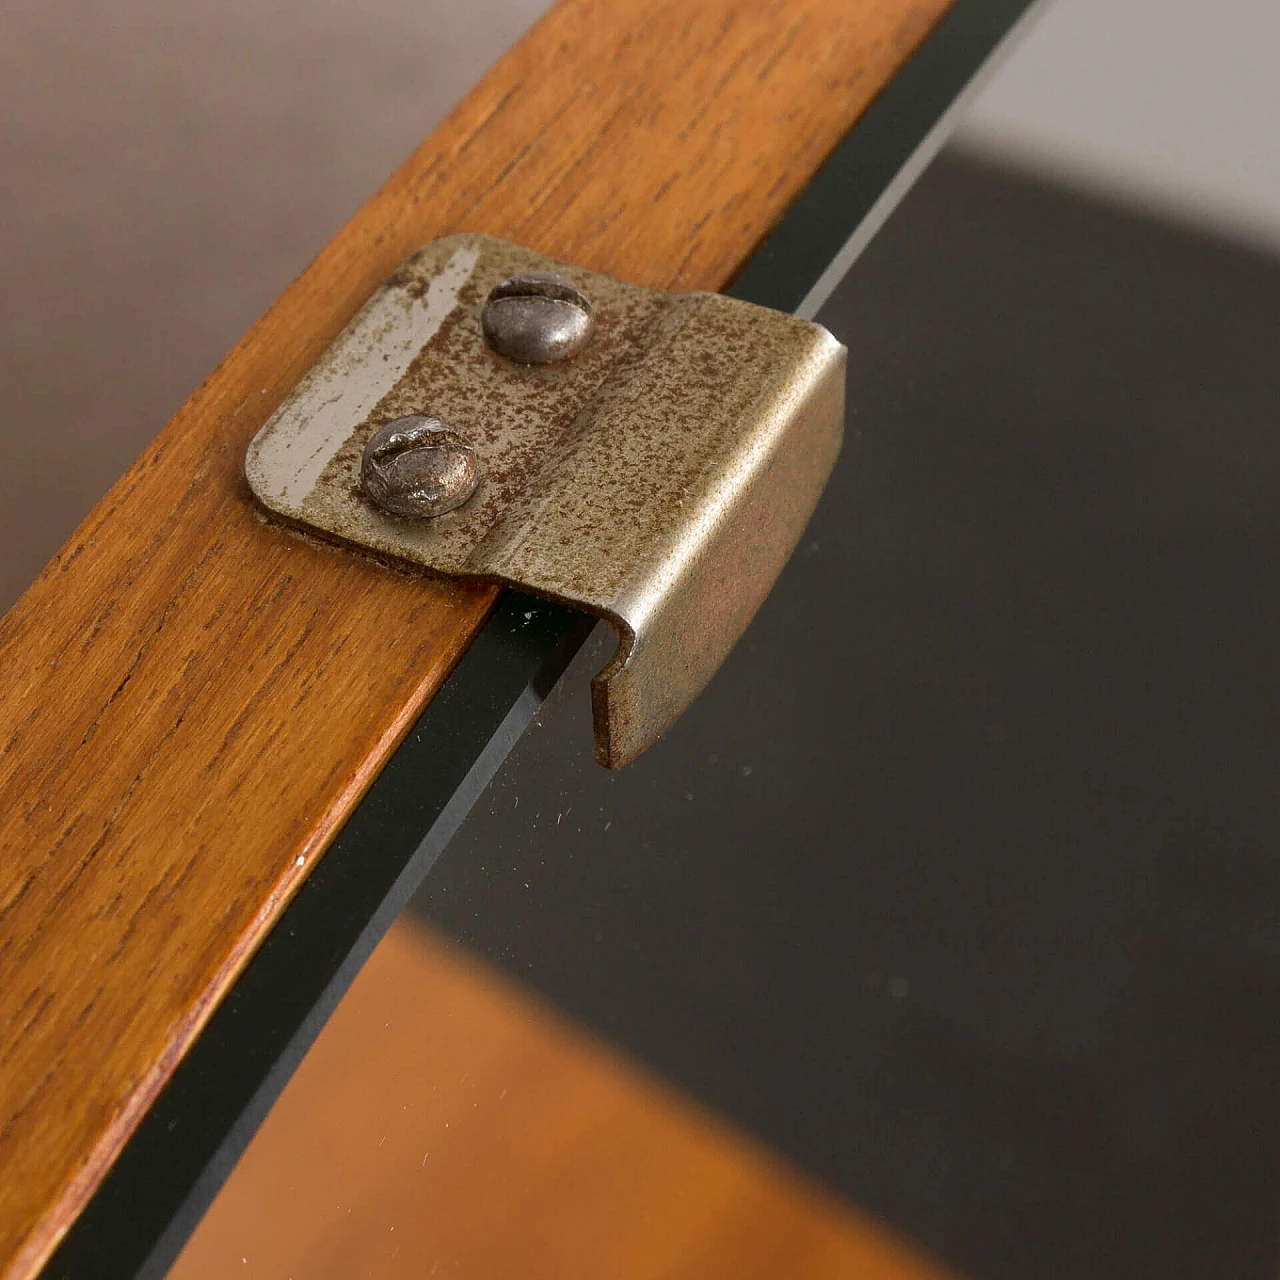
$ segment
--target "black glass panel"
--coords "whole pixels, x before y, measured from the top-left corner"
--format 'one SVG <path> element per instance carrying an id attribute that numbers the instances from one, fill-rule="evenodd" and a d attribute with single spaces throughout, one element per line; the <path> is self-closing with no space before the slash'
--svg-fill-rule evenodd
<path id="1" fill-rule="evenodd" d="M 820 316 L 851 348 L 848 445 L 803 545 L 737 651 L 671 735 L 626 771 L 609 775 L 592 764 L 584 674 L 602 664 L 607 645 L 564 682 L 428 878 L 415 908 L 974 1277 L 1275 1277 L 1280 1199 L 1280 746 L 1275 638 L 1280 631 L 1279 263 L 951 158 L 933 169 Z"/>

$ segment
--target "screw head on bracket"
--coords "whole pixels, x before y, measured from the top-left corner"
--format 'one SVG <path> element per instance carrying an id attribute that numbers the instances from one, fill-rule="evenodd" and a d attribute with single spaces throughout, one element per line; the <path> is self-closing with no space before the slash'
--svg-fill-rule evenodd
<path id="1" fill-rule="evenodd" d="M 475 490 L 479 476 L 474 450 L 453 430 L 437 419 L 420 414 L 394 419 L 375 432 L 364 448 L 361 471 L 363 488 L 367 497 L 381 508 L 396 515 L 414 517 L 436 517 L 463 505 Z"/>
<path id="2" fill-rule="evenodd" d="M 482 326 L 486 339 L 493 350 L 516 362 L 526 364 L 546 364 L 566 359 L 581 350 L 591 336 L 594 321 L 591 303 L 579 289 L 568 281 L 550 273 L 530 271 L 517 274 L 499 284 L 490 292 L 482 314 Z"/>

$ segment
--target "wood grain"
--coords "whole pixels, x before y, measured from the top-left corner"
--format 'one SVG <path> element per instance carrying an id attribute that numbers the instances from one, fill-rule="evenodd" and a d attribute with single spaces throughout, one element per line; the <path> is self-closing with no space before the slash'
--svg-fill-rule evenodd
<path id="1" fill-rule="evenodd" d="M 464 1280 L 557 1280 L 578 1275 L 627 1280 L 767 1280 L 802 1276 L 809 1280 L 945 1280 L 949 1273 L 881 1224 L 839 1200 L 438 937 L 403 922 L 380 945 L 298 1070 L 168 1276 L 172 1280 L 291 1276 L 313 1280 L 415 1280 L 433 1274 Z"/>
<path id="2" fill-rule="evenodd" d="M 0 1171 L 0 1272 L 12 1280 L 36 1272 L 246 960 L 492 607 L 492 590 L 412 578 L 283 533 L 255 514 L 240 474 L 246 442 L 380 280 L 425 239 L 464 229 L 498 234 L 567 260 L 655 287 L 717 289 L 729 279 L 877 91 L 947 6 L 949 0 L 705 0 L 695 5 L 647 0 L 565 0 L 504 58 L 243 339 L 114 488 L 0 625 Z"/>

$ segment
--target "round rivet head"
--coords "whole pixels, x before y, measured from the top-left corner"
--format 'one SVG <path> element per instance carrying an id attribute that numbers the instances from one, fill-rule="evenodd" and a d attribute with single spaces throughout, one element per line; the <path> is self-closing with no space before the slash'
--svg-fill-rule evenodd
<path id="1" fill-rule="evenodd" d="M 473 494 L 478 480 L 478 467 L 474 451 L 457 433 L 435 418 L 417 415 L 396 419 L 376 431 L 366 444 L 362 459 L 362 486 L 367 497 L 381 508 L 396 515 L 412 517 L 436 517 L 461 506 Z"/>
<path id="2" fill-rule="evenodd" d="M 487 341 L 493 350 L 513 361 L 525 364 L 546 364 L 566 359 L 581 350 L 591 336 L 593 325 L 592 304 L 578 288 L 563 278 L 544 272 L 524 272 L 505 280 L 490 292 L 482 314 L 482 326 Z"/>

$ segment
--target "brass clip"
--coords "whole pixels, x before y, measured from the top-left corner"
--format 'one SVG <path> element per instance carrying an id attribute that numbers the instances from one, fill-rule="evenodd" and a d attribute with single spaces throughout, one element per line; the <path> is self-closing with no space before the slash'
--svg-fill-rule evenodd
<path id="1" fill-rule="evenodd" d="M 490 236 L 467 234 L 438 239 L 408 259 L 367 303 L 255 437 L 244 462 L 249 485 L 265 508 L 290 522 L 439 572 L 500 582 L 586 610 L 609 621 L 619 634 L 618 650 L 592 683 L 597 760 L 613 769 L 634 758 L 669 728 L 712 677 L 756 612 L 797 542 L 831 471 L 843 434 L 845 349 L 822 326 L 713 293 L 660 293 L 569 266 Z M 554 353 L 521 363 L 498 350 Z"/>

